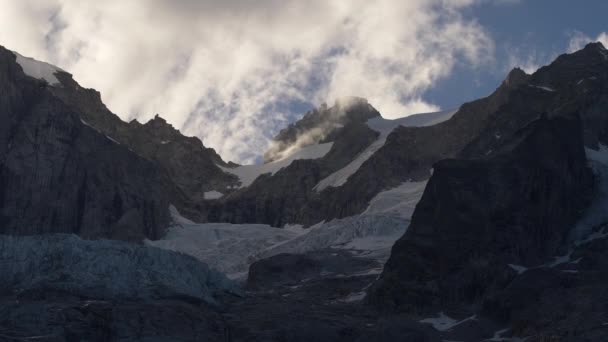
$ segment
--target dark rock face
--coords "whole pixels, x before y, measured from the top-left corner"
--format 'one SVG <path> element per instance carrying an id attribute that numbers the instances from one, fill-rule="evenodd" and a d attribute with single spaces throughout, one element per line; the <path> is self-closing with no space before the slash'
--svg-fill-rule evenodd
<path id="1" fill-rule="evenodd" d="M 247 284 L 248 288 L 269 288 L 274 285 L 279 284 L 292 283 L 296 283 L 319 273 L 322 267 L 321 264 L 312 259 L 300 254 L 280 254 L 275 256 L 255 262 L 250 266 Z"/>
<path id="2" fill-rule="evenodd" d="M 514 333 L 520 336 L 531 336 L 533 341 L 553 340 L 564 341 L 604 341 L 607 335 L 606 326 L 606 307 L 608 303 L 608 294 L 605 290 L 608 272 L 608 239 L 604 237 L 578 246 L 572 252 L 570 260 L 552 268 L 546 267 L 529 269 L 517 277 L 506 287 L 488 297 L 483 304 L 484 314 L 509 323 Z"/>
<path id="3" fill-rule="evenodd" d="M 171 194 L 172 202 L 187 214 L 191 214 L 184 208 L 188 202 L 198 202 L 204 200 L 204 192 L 215 190 L 225 193 L 228 186 L 236 185 L 237 178 L 222 171 L 217 165 L 228 166 L 213 149 L 205 147 L 197 137 L 186 137 L 157 115 L 147 123 L 142 124 L 135 120 L 128 123 L 124 122 L 117 116 L 108 110 L 101 100 L 99 93 L 92 89 L 83 89 L 66 73 L 59 73 L 58 77 L 62 83 L 62 87 L 50 87 L 51 92 L 79 114 L 86 123 L 122 144 L 126 145 L 137 154 L 155 163 L 160 170 L 167 175 L 181 193 Z"/>
<path id="4" fill-rule="evenodd" d="M 409 230 L 395 245 L 383 275 L 370 293 L 370 301 L 387 308 L 413 312 L 432 312 L 438 308 L 461 303 L 477 304 L 491 290 L 505 285 L 515 273 L 506 265 L 535 265 L 558 254 L 570 229 L 588 202 L 593 177 L 586 165 L 581 126 L 577 116 L 549 118 L 543 117 L 518 132 L 490 157 L 471 160 L 445 160 L 435 164 L 435 171 L 415 212 Z"/>
<path id="5" fill-rule="evenodd" d="M 78 114 L 71 108 L 51 94 L 46 82 L 27 77 L 15 61 L 15 55 L 0 47 L 0 87 L 2 95 L 0 102 L 0 119 L 2 123 L 0 133 L 0 232 L 7 234 L 35 234 L 55 232 L 76 233 L 87 238 L 111 238 L 129 240 L 140 240 L 145 237 L 155 239 L 162 235 L 168 222 L 168 200 L 165 194 L 170 187 L 167 180 L 152 163 L 82 122 Z"/>
<path id="6" fill-rule="evenodd" d="M 83 299 L 58 297 L 45 300 L 13 299 L 8 298 L 0 300 L 0 339 L 7 341 L 15 341 L 33 339 L 44 341 L 114 341 L 118 340 L 133 341 L 231 341 L 228 330 L 219 313 L 208 306 L 197 306 L 176 300 L 160 300 L 144 302 L 81 300 Z"/>
<path id="7" fill-rule="evenodd" d="M 294 285 L 314 279 L 318 279 L 328 275 L 366 273 L 371 269 L 383 267 L 377 260 L 354 256 L 350 252 L 339 249 L 330 248 L 325 250 L 318 250 L 303 254 L 291 254 L 283 253 L 259 260 L 250 265 L 247 283 L 247 288 L 255 290 L 266 290 L 288 285 Z M 350 291 L 355 292 L 359 289 L 355 288 Z"/>

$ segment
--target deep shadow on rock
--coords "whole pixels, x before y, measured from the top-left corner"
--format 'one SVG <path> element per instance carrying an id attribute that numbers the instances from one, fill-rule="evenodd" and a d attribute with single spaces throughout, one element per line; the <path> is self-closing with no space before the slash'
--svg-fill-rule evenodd
<path id="1" fill-rule="evenodd" d="M 380 279 L 370 292 L 369 301 L 387 310 L 430 313 L 446 306 L 464 304 L 477 304 L 493 290 L 503 288 L 516 274 L 507 264 L 526 265 L 538 264 L 559 253 L 571 228 L 588 202 L 592 181 L 591 171 L 587 168 L 580 121 L 576 115 L 548 119 L 544 116 L 520 131 L 497 153 L 486 158 L 471 160 L 446 160 L 438 163 L 412 219 L 412 224 L 406 233 L 393 247 L 391 256 Z"/>

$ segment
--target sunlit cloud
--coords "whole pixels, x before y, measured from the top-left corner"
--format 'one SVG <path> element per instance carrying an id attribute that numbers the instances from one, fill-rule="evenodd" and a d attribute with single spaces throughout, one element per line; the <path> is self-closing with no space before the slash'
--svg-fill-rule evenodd
<path id="1" fill-rule="evenodd" d="M 366 97 L 386 117 L 391 118 L 439 109 L 435 104 L 427 102 L 423 95 L 438 80 L 449 76 L 458 61 L 474 65 L 486 63 L 493 58 L 494 44 L 484 29 L 476 22 L 460 15 L 463 9 L 483 0 L 448 0 L 370 1 L 356 0 L 318 1 L 274 0 L 248 1 L 140 0 L 126 1 L 112 0 L 92 2 L 72 0 L 22 1 L 0 0 L 0 43 L 25 55 L 51 62 L 72 73 L 83 86 L 98 89 L 109 108 L 127 121 L 134 118 L 145 121 L 158 113 L 186 134 L 199 136 L 207 146 L 213 147 L 227 160 L 250 162 L 257 159 L 269 145 L 270 137 L 300 112 L 294 109 L 293 103 L 316 105 L 344 96 Z"/>
<path id="2" fill-rule="evenodd" d="M 575 31 L 571 36 L 569 41 L 568 52 L 572 53 L 583 48 L 587 44 L 591 42 L 600 42 L 606 47 L 608 47 L 608 32 L 602 32 L 594 38 L 592 38 L 585 34 L 579 31 Z"/>

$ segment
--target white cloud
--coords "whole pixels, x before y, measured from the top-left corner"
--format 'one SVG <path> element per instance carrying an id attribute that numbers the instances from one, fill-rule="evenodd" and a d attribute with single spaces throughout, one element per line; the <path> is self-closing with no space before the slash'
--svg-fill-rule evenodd
<path id="1" fill-rule="evenodd" d="M 571 36 L 569 43 L 568 50 L 571 53 L 581 49 L 587 44 L 591 42 L 600 42 L 606 47 L 608 47 L 608 32 L 603 32 L 599 34 L 594 38 L 592 38 L 583 33 L 579 31 L 574 31 Z"/>
<path id="2" fill-rule="evenodd" d="M 345 95 L 366 97 L 384 116 L 393 117 L 438 109 L 424 100 L 421 95 L 438 80 L 448 76 L 458 60 L 475 65 L 487 62 L 493 55 L 494 44 L 480 25 L 462 17 L 461 8 L 475 4 L 475 0 L 411 0 L 407 1 L 321 0 L 308 1 L 284 0 L 237 1 L 185 0 L 82 1 L 76 0 L 0 0 L 0 43 L 23 54 L 53 63 L 71 72 L 82 85 L 100 90 L 103 98 L 110 108 L 125 119 L 138 118 L 143 121 L 158 113 L 186 133 L 201 137 L 206 145 L 215 148 L 225 159 L 247 162 L 254 160 L 268 145 L 269 137 L 293 117 L 289 104 L 294 101 L 320 103 Z"/>
<path id="3" fill-rule="evenodd" d="M 528 74 L 531 74 L 538 70 L 542 66 L 544 65 L 556 57 L 553 55 L 540 54 L 535 50 L 528 51 L 524 53 L 521 49 L 510 47 L 507 50 L 507 61 L 508 71 L 516 67 L 518 67 L 523 70 Z"/>

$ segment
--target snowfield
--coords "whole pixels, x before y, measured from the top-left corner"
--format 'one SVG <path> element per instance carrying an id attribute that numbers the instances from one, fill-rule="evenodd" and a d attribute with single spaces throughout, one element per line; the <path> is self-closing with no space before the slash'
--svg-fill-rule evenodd
<path id="1" fill-rule="evenodd" d="M 205 200 L 209 200 L 218 199 L 224 196 L 224 194 L 220 192 L 214 190 L 214 191 L 205 192 L 204 194 L 204 198 Z"/>
<path id="2" fill-rule="evenodd" d="M 241 224 L 219 223 L 197 224 L 191 222 L 172 226 L 163 240 L 149 241 L 144 242 L 148 245 L 189 254 L 225 274 L 230 278 L 239 278 L 248 272 L 249 265 L 254 261 L 252 257 L 257 254 L 280 243 L 293 239 L 302 233 L 296 229 L 282 229 L 260 224 Z M 174 218 L 180 220 L 180 216 L 173 216 Z"/>
<path id="3" fill-rule="evenodd" d="M 333 142 L 332 143 L 316 144 L 303 147 L 287 157 L 273 162 L 257 165 L 245 165 L 234 168 L 223 167 L 218 165 L 219 168 L 228 173 L 236 175 L 241 181 L 241 188 L 251 185 L 256 178 L 263 174 L 269 173 L 273 175 L 280 170 L 290 165 L 294 160 L 303 159 L 316 159 L 324 157 L 331 149 Z"/>
<path id="4" fill-rule="evenodd" d="M 318 193 L 329 187 L 339 187 L 346 183 L 349 177 L 355 173 L 364 163 L 384 145 L 389 134 L 398 126 L 415 127 L 431 126 L 448 120 L 457 112 L 453 110 L 441 112 L 417 114 L 393 120 L 390 120 L 379 117 L 368 120 L 367 124 L 371 129 L 380 133 L 376 141 L 375 141 L 346 166 L 330 175 L 319 182 L 314 188 Z"/>
<path id="5" fill-rule="evenodd" d="M 405 233 L 415 206 L 422 195 L 426 182 L 407 182 L 395 188 L 380 193 L 373 199 L 365 212 L 360 215 L 319 223 L 305 230 L 297 225 L 278 228 L 260 224 L 242 224 L 214 223 L 198 224 L 182 217 L 175 208 L 171 206 L 171 213 L 174 223 L 164 238 L 156 241 L 145 241 L 147 245 L 186 253 L 202 261 L 210 266 L 224 273 L 231 279 L 242 279 L 246 278 L 250 264 L 257 260 L 282 253 L 303 253 L 332 248 L 338 248 L 351 251 L 355 255 L 374 259 L 383 263 L 388 259 L 392 245 Z M 369 270 L 377 273 L 382 270 Z"/>
<path id="6" fill-rule="evenodd" d="M 371 200 L 369 206 L 363 214 L 366 215 L 379 215 L 395 217 L 400 217 L 404 219 L 409 220 L 414 212 L 416 205 L 422 196 L 427 183 L 427 181 L 422 181 L 418 182 L 406 182 L 397 187 L 380 193 Z"/>
<path id="7" fill-rule="evenodd" d="M 56 78 L 55 73 L 59 72 L 64 70 L 50 64 L 33 59 L 34 58 L 25 57 L 16 52 L 12 51 L 13 54 L 15 54 L 17 63 L 21 66 L 25 74 L 34 78 L 39 79 L 43 79 L 47 81 L 50 85 L 56 85 L 60 84 L 59 80 Z"/>
<path id="8" fill-rule="evenodd" d="M 99 299 L 144 299 L 187 297 L 215 304 L 214 297 L 221 291 L 238 291 L 236 285 L 219 272 L 210 270 L 208 266 L 189 256 L 156 248 L 134 245 L 118 241 L 100 240 L 90 241 L 81 239 L 74 235 L 54 234 L 22 237 L 0 236 L 0 290 L 10 292 L 47 292 L 58 291 L 81 297 Z"/>

